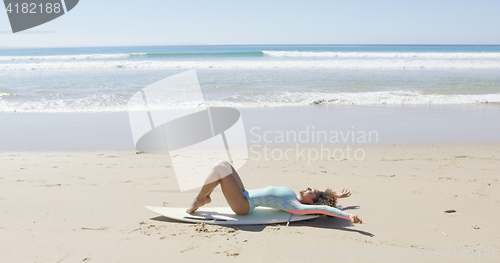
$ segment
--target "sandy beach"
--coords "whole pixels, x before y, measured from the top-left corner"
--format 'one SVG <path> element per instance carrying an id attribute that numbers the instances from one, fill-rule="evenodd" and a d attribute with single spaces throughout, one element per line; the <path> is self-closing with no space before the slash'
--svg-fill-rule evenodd
<path id="1" fill-rule="evenodd" d="M 6 13 L 0 12 L 0 84 L 0 263 L 159 262 L 466 262 L 477 261 L 500 262 L 500 39 L 500 1 L 411 2 L 407 1 L 324 1 L 311 4 L 305 1 L 261 2 L 156 1 L 152 4 L 120 4 L 110 1 L 56 1 L 5 1 Z M 241 194 L 238 181 L 220 180 L 225 187 L 199 193 L 202 186 L 233 171 L 222 167 L 207 181 L 207 176 L 221 159 L 228 159 L 239 174 L 247 191 Z M 271 224 L 217 226 L 207 221 L 231 223 L 220 211 L 230 211 L 225 194 L 238 214 L 246 214 L 248 197 L 250 211 L 257 205 L 281 206 L 287 211 L 273 211 L 262 207 L 238 220 Z M 319 192 L 329 189 L 352 196 L 337 201 L 348 216 L 332 208 L 307 206 L 328 199 Z M 189 217 L 183 212 L 202 203 L 210 202 Z M 313 213 L 308 220 L 289 214 Z M 207 207 L 219 214 L 208 219 Z M 326 211 L 339 217 L 313 214 Z"/>
<path id="2" fill-rule="evenodd" d="M 467 257 L 471 259 L 498 258 L 499 240 L 498 220 L 500 201 L 499 180 L 500 142 L 462 142 L 458 143 L 383 144 L 351 146 L 355 149 L 362 148 L 366 154 L 364 160 L 317 160 L 309 163 L 305 160 L 293 159 L 272 161 L 250 159 L 239 171 L 247 189 L 263 187 L 269 185 L 285 185 L 297 191 L 306 187 L 342 189 L 349 188 L 353 193 L 352 197 L 339 201 L 345 211 L 360 215 L 368 224 L 355 226 L 342 219 L 326 217 L 283 225 L 267 225 L 228 227 L 174 222 L 149 211 L 142 205 L 186 207 L 196 195 L 196 190 L 181 192 L 164 155 L 138 154 L 132 151 L 0 152 L 0 217 L 1 253 L 3 262 L 183 262 L 190 261 L 217 262 L 221 261 L 262 262 L 317 260 L 377 261 L 398 262 L 405 260 L 424 262 L 454 260 Z M 213 194 L 211 206 L 227 206 L 219 187 Z"/>

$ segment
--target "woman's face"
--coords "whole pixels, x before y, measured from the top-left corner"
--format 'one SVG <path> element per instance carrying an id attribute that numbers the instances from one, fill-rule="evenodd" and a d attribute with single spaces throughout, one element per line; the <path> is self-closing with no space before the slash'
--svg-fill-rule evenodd
<path id="1" fill-rule="evenodd" d="M 305 189 L 300 191 L 299 193 L 300 195 L 301 203 L 306 204 L 314 204 L 314 203 L 318 198 L 319 195 L 321 191 L 320 191 L 317 189 L 312 189 L 308 187 L 308 188 Z"/>

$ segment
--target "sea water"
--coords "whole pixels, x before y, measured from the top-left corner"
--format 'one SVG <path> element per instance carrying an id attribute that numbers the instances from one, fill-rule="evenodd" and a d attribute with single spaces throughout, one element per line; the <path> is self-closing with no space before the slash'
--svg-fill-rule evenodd
<path id="1" fill-rule="evenodd" d="M 496 141 L 495 135 L 483 136 L 482 131 L 491 134 L 496 128 L 484 125 L 498 121 L 500 96 L 500 46 L 487 45 L 245 45 L 241 46 L 159 46 L 19 49 L 0 49 L 0 108 L 3 138 L 10 138 L 7 148 L 15 150 L 18 131 L 38 129 L 52 125 L 41 139 L 70 124 L 68 132 L 74 134 L 76 129 L 88 120 L 90 131 L 93 117 L 105 112 L 123 121 L 111 133 L 127 130 L 127 103 L 131 96 L 143 88 L 161 79 L 192 69 L 196 70 L 207 106 L 233 106 L 248 115 L 248 127 L 259 125 L 263 127 L 270 124 L 301 128 L 323 122 L 330 116 L 338 117 L 337 127 L 351 128 L 373 122 L 372 114 L 383 117 L 378 123 L 394 122 L 394 118 L 404 121 L 413 116 L 420 120 L 420 132 L 455 115 L 457 123 L 446 125 L 455 128 L 465 126 L 475 131 L 465 139 L 474 140 L 480 137 Z M 178 108 L 185 104 L 185 98 L 172 98 L 158 107 L 166 109 Z M 395 134 L 414 124 L 403 123 L 390 129 Z M 450 129 L 435 138 L 443 139 L 454 130 Z M 84 136 L 70 140 L 90 141 L 95 140 Z M 34 118 L 48 120 L 35 126 Z M 464 120 L 474 121 L 476 129 L 470 127 Z M 371 127 L 381 129 L 388 125 L 380 124 Z M 26 134 L 27 145 L 35 148 Z M 394 138 L 390 131 L 386 131 L 386 138 Z M 122 133 L 123 141 L 128 140 L 129 134 Z M 352 113 L 350 119 L 344 118 L 346 112 Z M 457 112 L 468 117 L 461 120 Z M 435 132 L 426 135 L 430 141 Z M 431 122 L 426 122 L 430 116 L 434 116 Z M 67 115 L 42 115 L 61 113 Z M 105 125 L 105 120 L 95 122 Z M 269 125 L 268 130 L 277 128 Z"/>
<path id="2" fill-rule="evenodd" d="M 28 49 L 0 49 L 0 112 L 122 112 L 127 110 L 126 104 L 130 96 L 142 88 L 160 79 L 191 69 L 196 69 L 205 98 L 214 106 L 255 107 L 306 106 L 321 104 L 369 105 L 390 104 L 473 104 L 500 102 L 500 46 L 454 46 L 332 45 L 271 45 L 267 46 L 181 46 Z M 177 104 L 170 101 L 163 106 L 174 109 Z"/>

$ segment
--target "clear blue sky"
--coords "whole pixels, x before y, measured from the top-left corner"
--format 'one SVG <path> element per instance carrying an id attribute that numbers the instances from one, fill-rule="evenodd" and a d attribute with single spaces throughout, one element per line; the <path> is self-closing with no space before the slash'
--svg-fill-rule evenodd
<path id="1" fill-rule="evenodd" d="M 325 0 L 300 1 L 292 0 L 283 1 L 269 0 L 238 1 L 232 0 L 184 0 L 180 1 L 158 0 L 80 0 L 79 4 L 71 11 L 62 17 L 22 33 L 12 34 L 6 11 L 0 11 L 0 46 L 23 47 L 76 46 L 101 46 L 190 44 L 500 44 L 500 0 L 448 0 L 444 1 L 436 0 L 402 1 L 398 0 L 353 0 L 349 1 Z"/>

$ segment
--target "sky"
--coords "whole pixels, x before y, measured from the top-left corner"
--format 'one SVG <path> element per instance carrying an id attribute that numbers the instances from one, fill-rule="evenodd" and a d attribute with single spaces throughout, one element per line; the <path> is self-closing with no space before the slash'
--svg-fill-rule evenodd
<path id="1" fill-rule="evenodd" d="M 184 0 L 180 1 L 160 0 L 80 0 L 79 4 L 65 15 L 47 23 L 20 33 L 12 34 L 6 11 L 0 11 L 0 47 L 62 47 L 107 46 L 168 45 L 191 44 L 224 45 L 257 44 L 500 44 L 500 0 L 421 0 L 417 1 L 383 0 L 376 1 L 354 0 L 349 1 L 325 0 L 300 1 L 294 0 L 254 0 L 250 1 L 220 0 Z"/>

